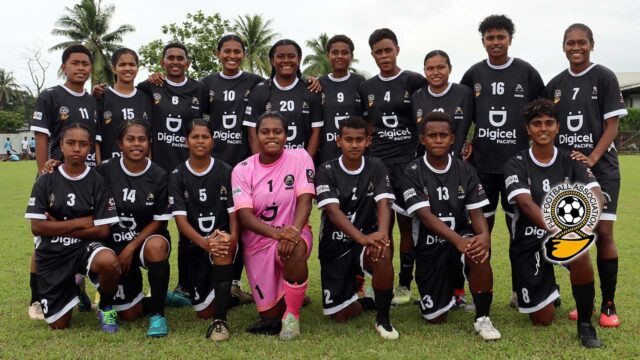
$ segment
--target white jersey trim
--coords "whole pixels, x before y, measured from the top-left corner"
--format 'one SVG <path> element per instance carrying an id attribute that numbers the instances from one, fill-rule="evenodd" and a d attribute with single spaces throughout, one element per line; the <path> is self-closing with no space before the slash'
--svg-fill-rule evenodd
<path id="1" fill-rule="evenodd" d="M 76 181 L 81 180 L 89 173 L 90 169 L 87 165 L 85 169 L 81 174 L 76 177 L 71 176 L 67 174 L 64 170 L 64 165 L 58 167 L 60 173 L 67 179 L 72 181 Z"/>
<path id="2" fill-rule="evenodd" d="M 187 168 L 193 175 L 201 177 L 206 175 L 210 172 L 214 165 L 215 159 L 212 157 L 210 157 L 211 160 L 209 165 L 207 169 L 204 171 L 200 173 L 199 173 L 193 169 L 190 165 L 188 160 L 185 161 L 185 164 Z"/>
<path id="3" fill-rule="evenodd" d="M 224 74 L 221 70 L 219 73 L 220 77 L 224 79 L 231 80 L 239 78 L 241 75 L 242 77 L 243 72 L 244 71 L 240 70 L 239 71 L 237 74 L 229 76 Z"/>
<path id="4" fill-rule="evenodd" d="M 78 297 L 76 296 L 59 311 L 51 316 L 49 317 L 45 317 L 46 322 L 49 324 L 53 323 L 58 320 L 77 305 L 80 301 Z"/>
<path id="5" fill-rule="evenodd" d="M 530 157 L 535 164 L 540 167 L 546 168 L 549 167 L 555 163 L 558 154 L 558 150 L 554 145 L 554 152 L 551 160 L 547 163 L 543 163 L 537 160 L 533 153 L 532 148 L 530 148 L 528 152 Z"/>
<path id="6" fill-rule="evenodd" d="M 508 194 L 508 202 L 512 204 L 516 202 L 511 200 L 516 196 L 520 194 L 528 194 L 530 195 L 531 193 L 529 189 L 517 189 Z"/>
<path id="7" fill-rule="evenodd" d="M 490 204 L 491 203 L 487 200 L 489 199 L 485 199 L 479 202 L 465 205 L 465 206 L 467 210 L 471 210 L 481 208 L 485 206 Z"/>
<path id="8" fill-rule="evenodd" d="M 297 76 L 291 85 L 284 87 L 280 85 L 274 76 L 273 81 L 272 79 L 273 83 L 279 90 L 284 91 L 288 91 L 292 89 L 296 86 L 299 81 L 299 79 Z"/>
<path id="9" fill-rule="evenodd" d="M 349 71 L 346 76 L 339 78 L 334 77 L 332 73 L 329 73 L 328 76 L 329 79 L 334 82 L 342 82 L 346 81 L 350 78 L 351 74 Z"/>
<path id="10" fill-rule="evenodd" d="M 185 85 L 187 83 L 188 79 L 186 76 L 185 79 L 182 81 L 178 83 L 172 81 L 168 79 L 165 79 L 165 82 L 169 85 L 176 87 L 181 87 Z"/>
<path id="11" fill-rule="evenodd" d="M 410 215 L 413 215 L 416 210 L 426 207 L 430 207 L 430 202 L 428 201 L 423 201 L 418 203 L 417 203 L 408 208 L 406 212 Z"/>
<path id="12" fill-rule="evenodd" d="M 590 71 L 590 70 L 598 64 L 594 63 L 587 67 L 586 69 L 579 73 L 576 73 L 572 72 L 570 68 L 568 68 L 568 71 L 571 76 L 576 77 L 580 77 L 584 75 Z"/>
<path id="13" fill-rule="evenodd" d="M 187 211 L 183 211 L 181 210 L 179 211 L 173 211 L 172 214 L 174 216 L 188 216 Z"/>
<path id="14" fill-rule="evenodd" d="M 124 164 L 124 158 L 122 157 L 121 156 L 119 162 L 122 169 L 126 175 L 133 177 L 138 177 L 144 174 L 148 171 L 151 166 L 151 162 L 152 163 L 150 159 L 146 158 L 147 162 L 145 169 L 140 172 L 136 173 L 129 171 Z"/>
<path id="15" fill-rule="evenodd" d="M 444 170 L 440 170 L 435 168 L 428 162 L 427 158 L 427 154 L 425 153 L 423 157 L 424 162 L 429 169 L 433 172 L 437 174 L 444 174 L 448 172 L 451 166 L 452 162 L 452 158 L 450 154 L 448 154 L 448 161 L 447 165 Z"/>
<path id="16" fill-rule="evenodd" d="M 323 308 L 323 314 L 328 316 L 333 315 L 344 309 L 353 303 L 358 300 L 358 295 L 356 292 L 351 298 L 336 306 L 329 308 Z"/>
<path id="17" fill-rule="evenodd" d="M 395 212 L 405 216 L 410 216 L 409 213 L 402 208 L 394 202 L 392 202 L 391 206 L 392 208 Z"/>
<path id="18" fill-rule="evenodd" d="M 434 319 L 450 310 L 455 304 L 455 297 L 452 297 L 451 301 L 447 305 L 440 309 L 434 312 L 427 314 L 422 314 L 422 315 L 426 320 L 430 320 Z"/>
<path id="19" fill-rule="evenodd" d="M 396 75 L 389 77 L 384 77 L 380 72 L 378 75 L 379 79 L 386 82 L 389 81 L 395 80 L 398 77 L 405 71 L 401 69 L 400 70 Z"/>
<path id="20" fill-rule="evenodd" d="M 64 89 L 70 94 L 76 97 L 81 97 L 85 95 L 86 93 L 86 89 L 83 88 L 82 92 L 76 92 L 70 89 L 64 85 L 59 85 Z"/>
<path id="21" fill-rule="evenodd" d="M 34 213 L 25 213 L 24 218 L 27 219 L 32 219 L 47 220 L 47 219 L 46 215 L 42 214 Z"/>
<path id="22" fill-rule="evenodd" d="M 244 120 L 242 124 L 243 126 L 255 128 L 256 127 L 256 123 L 251 121 L 245 120 Z"/>
<path id="23" fill-rule="evenodd" d="M 144 294 L 141 292 L 130 302 L 125 304 L 113 305 L 112 304 L 112 309 L 116 310 L 117 311 L 122 311 L 127 310 L 131 308 L 137 304 L 144 298 Z"/>
<path id="24" fill-rule="evenodd" d="M 31 126 L 30 129 L 31 131 L 43 133 L 47 134 L 49 136 L 51 135 L 49 129 L 44 128 L 36 126 Z"/>
<path id="25" fill-rule="evenodd" d="M 359 175 L 363 170 L 365 166 L 365 161 L 364 156 L 361 160 L 361 163 L 358 169 L 353 171 L 349 170 L 344 166 L 343 160 L 343 156 L 342 154 L 339 158 L 339 164 L 342 170 L 349 175 Z"/>
<path id="26" fill-rule="evenodd" d="M 193 307 L 195 311 L 201 311 L 205 309 L 212 303 L 215 298 L 215 291 L 216 290 L 212 289 L 203 302 L 199 304 L 193 305 Z"/>
<path id="27" fill-rule="evenodd" d="M 173 217 L 173 216 L 170 212 L 169 214 L 153 215 L 153 220 L 156 221 L 168 221 L 172 219 Z"/>
<path id="28" fill-rule="evenodd" d="M 100 219 L 94 220 L 94 226 L 108 225 L 116 223 L 119 221 L 119 217 L 116 216 L 114 217 L 104 219 Z"/>
<path id="29" fill-rule="evenodd" d="M 444 97 L 449 92 L 452 87 L 453 83 L 449 82 L 446 88 L 443 92 L 439 93 L 436 93 L 432 92 L 430 84 L 427 89 L 429 94 L 433 97 L 439 98 L 440 97 Z"/>
<path id="30" fill-rule="evenodd" d="M 597 188 L 595 187 L 600 187 L 599 183 L 597 181 L 593 181 L 589 183 L 584 186 L 588 189 Z"/>
<path id="31" fill-rule="evenodd" d="M 324 121 L 321 121 L 317 122 L 312 122 L 311 128 L 312 126 L 312 128 L 323 127 L 324 125 Z"/>
<path id="32" fill-rule="evenodd" d="M 328 204 L 332 203 L 336 203 L 339 204 L 339 200 L 336 198 L 328 198 L 318 202 L 317 206 L 319 210 Z"/>
<path id="33" fill-rule="evenodd" d="M 599 220 L 612 221 L 616 221 L 617 219 L 617 215 L 615 214 L 606 213 L 602 213 Z"/>
<path id="34" fill-rule="evenodd" d="M 128 94 L 124 94 L 120 92 L 119 92 L 112 87 L 108 87 L 108 89 L 116 95 L 122 98 L 130 98 L 134 97 L 137 93 L 137 89 L 138 88 L 134 87 L 132 92 Z"/>
<path id="35" fill-rule="evenodd" d="M 603 119 L 606 120 L 611 119 L 609 118 L 616 117 L 621 118 L 627 115 L 628 115 L 628 113 L 626 109 L 620 109 L 609 112 L 603 115 Z"/>
<path id="36" fill-rule="evenodd" d="M 394 194 L 388 193 L 382 193 L 374 197 L 374 201 L 378 202 L 379 201 L 383 199 L 387 199 L 394 200 L 396 199 Z"/>
<path id="37" fill-rule="evenodd" d="M 513 62 L 515 58 L 511 57 L 510 57 L 505 64 L 500 65 L 496 65 L 492 64 L 488 58 L 486 60 L 487 65 L 491 68 L 495 70 L 502 70 L 508 68 Z"/>
<path id="38" fill-rule="evenodd" d="M 234 207 L 230 207 L 226 209 L 229 214 L 233 213 L 234 211 L 235 213 L 235 209 Z"/>
<path id="39" fill-rule="evenodd" d="M 555 290 L 547 297 L 547 298 L 535 306 L 533 307 L 526 308 L 518 307 L 518 311 L 521 313 L 533 313 L 540 310 L 560 297 L 559 291 Z"/>

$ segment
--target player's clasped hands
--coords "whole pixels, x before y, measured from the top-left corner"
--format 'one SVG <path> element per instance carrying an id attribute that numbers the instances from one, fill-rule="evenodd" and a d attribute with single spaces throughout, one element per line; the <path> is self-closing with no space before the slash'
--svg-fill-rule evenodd
<path id="1" fill-rule="evenodd" d="M 298 242 L 302 240 L 300 232 L 296 227 L 292 226 L 284 226 L 279 232 L 279 241 L 277 251 L 278 249 L 278 256 L 283 260 L 288 260 Z"/>
<path id="2" fill-rule="evenodd" d="M 384 257 L 384 248 L 389 247 L 391 243 L 389 238 L 386 234 L 379 232 L 375 232 L 365 236 L 364 241 L 365 242 L 361 244 L 366 247 L 366 254 L 371 256 L 372 261 L 375 262 L 379 261 L 380 259 Z"/>
<path id="3" fill-rule="evenodd" d="M 481 264 L 485 262 L 489 259 L 490 251 L 490 241 L 489 236 L 485 235 L 478 235 L 468 238 L 464 238 L 467 240 L 466 247 L 464 253 L 470 258 L 477 264 Z"/>
<path id="4" fill-rule="evenodd" d="M 210 248 L 210 253 L 215 257 L 224 257 L 228 256 L 231 246 L 232 240 L 231 235 L 223 231 L 215 230 L 211 235 L 206 238 L 208 241 Z"/>

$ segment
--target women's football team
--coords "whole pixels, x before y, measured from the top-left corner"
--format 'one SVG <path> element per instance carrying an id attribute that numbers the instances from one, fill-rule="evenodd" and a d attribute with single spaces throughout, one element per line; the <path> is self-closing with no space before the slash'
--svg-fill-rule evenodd
<path id="1" fill-rule="evenodd" d="M 83 90 L 93 64 L 91 52 L 76 44 L 62 53 L 65 84 L 47 90 L 39 97 L 33 119 L 38 172 L 26 213 L 36 242 L 31 273 L 31 317 L 45 319 L 52 329 L 68 328 L 73 308 L 87 300 L 77 273 L 88 277 L 98 289 L 97 311 L 103 332 L 116 332 L 120 322 L 149 316 L 148 337 L 162 337 L 168 334 L 165 306 L 186 301 L 202 319 L 212 319 L 205 336 L 214 341 L 229 340 L 228 310 L 248 295 L 237 287 L 244 265 L 259 319 L 246 329 L 249 333 L 278 335 L 284 341 L 300 336 L 300 309 L 310 301 L 306 295 L 313 238 L 309 217 L 315 200 L 321 215 L 319 242 L 323 314 L 342 324 L 366 310 L 376 311 L 375 331 L 384 339 L 395 340 L 400 334 L 390 321 L 390 306 L 410 303 L 410 283 L 415 279 L 420 313 L 428 323 L 443 323 L 451 309 L 462 308 L 475 312 L 474 329 L 485 341 L 502 338 L 489 316 L 492 301 L 491 234 L 499 197 L 507 217 L 512 283 L 512 304 L 535 325 L 551 325 L 560 296 L 552 264 L 544 259 L 543 242 L 551 231 L 542 216 L 541 204 L 549 188 L 566 181 L 584 183 L 600 200 L 601 215 L 597 228 L 597 266 L 602 296 L 599 325 L 616 328 L 620 323 L 614 303 L 619 256 L 612 236 L 621 179 L 615 145 L 619 119 L 627 114 L 614 73 L 589 59 L 595 43 L 590 27 L 575 23 L 565 30 L 562 46 L 570 66 L 544 86 L 537 71 L 526 62 L 508 55 L 515 28 L 508 16 L 492 14 L 478 26 L 488 57 L 467 70 L 460 85 L 449 82 L 453 64 L 445 51 L 433 50 L 424 57 L 424 76 L 400 68 L 395 62 L 400 50 L 395 34 L 389 29 L 376 29 L 369 38 L 370 51 L 381 73 L 367 80 L 349 70 L 355 46 L 349 37 L 337 34 L 327 42 L 326 53 L 333 71 L 318 79 L 300 76 L 301 46 L 289 39 L 277 41 L 268 54 L 273 69 L 268 79 L 240 70 L 246 47 L 240 36 L 226 35 L 219 40 L 216 55 L 224 69 L 197 82 L 186 77 L 190 57 L 186 48 L 175 42 L 164 47 L 161 64 L 167 74 L 153 74 L 143 86 L 133 86 L 139 65 L 137 53 L 127 48 L 115 51 L 111 60 L 116 81 L 112 88 L 95 87 L 93 97 Z M 586 250 L 567 266 L 576 307 L 570 314 L 583 347 L 602 346 L 591 320 L 595 300 L 594 269 Z M 169 292 L 171 240 L 166 222 L 174 218 L 179 232 L 179 287 Z M 393 246 L 400 246 L 399 283 L 394 292 Z M 396 218 L 400 229 L 400 245 L 394 245 L 392 229 Z M 144 296 L 142 268 L 146 268 L 150 293 Z M 473 304 L 466 302 L 464 281 L 468 281 Z M 171 146 L 152 152 L 154 142 L 163 142 Z M 476 125 L 471 142 L 466 141 L 471 122 Z"/>

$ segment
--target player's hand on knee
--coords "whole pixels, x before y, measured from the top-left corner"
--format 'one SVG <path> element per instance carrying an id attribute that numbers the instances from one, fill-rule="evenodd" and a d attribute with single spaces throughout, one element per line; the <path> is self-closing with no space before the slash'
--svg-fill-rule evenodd
<path id="1" fill-rule="evenodd" d="M 490 240 L 489 236 L 485 234 L 481 234 L 467 239 L 469 240 L 466 250 L 463 252 L 476 263 L 484 263 L 488 258 L 490 251 Z"/>
<path id="2" fill-rule="evenodd" d="M 130 246 L 126 246 L 118 255 L 118 261 L 120 265 L 120 271 L 122 275 L 127 274 L 130 269 L 132 263 L 133 255 L 136 249 L 132 249 Z"/>
<path id="3" fill-rule="evenodd" d="M 103 96 L 106 89 L 108 85 L 107 83 L 102 83 L 94 86 L 92 90 L 92 94 L 96 99 L 100 100 Z"/>
<path id="4" fill-rule="evenodd" d="M 284 261 L 288 260 L 293 252 L 294 249 L 297 244 L 294 242 L 287 240 L 281 240 L 280 242 L 279 240 L 277 251 L 278 249 L 278 256 L 282 259 L 280 260 Z"/>
<path id="5" fill-rule="evenodd" d="M 385 247 L 383 247 L 375 245 L 369 245 L 367 246 L 366 247 L 365 254 L 369 256 L 369 258 L 374 262 L 378 262 L 382 257 L 383 259 L 384 255 Z"/>
<path id="6" fill-rule="evenodd" d="M 159 73 L 153 73 L 149 75 L 148 80 L 151 83 L 157 86 L 163 86 L 165 82 L 165 78 L 163 74 Z"/>
<path id="7" fill-rule="evenodd" d="M 208 239 L 209 244 L 210 248 L 210 253 L 215 257 L 227 257 L 231 250 L 231 236 L 227 233 L 223 231 L 215 230 L 213 234 Z"/>

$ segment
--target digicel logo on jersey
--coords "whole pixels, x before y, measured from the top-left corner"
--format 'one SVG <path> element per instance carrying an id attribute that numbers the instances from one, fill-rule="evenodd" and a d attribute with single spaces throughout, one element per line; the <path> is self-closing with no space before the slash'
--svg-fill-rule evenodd
<path id="1" fill-rule="evenodd" d="M 412 135 L 408 127 L 404 129 L 397 129 L 381 130 L 377 132 L 378 138 L 386 138 L 395 141 L 399 141 L 410 140 Z"/>
<path id="2" fill-rule="evenodd" d="M 558 136 L 559 142 L 561 145 L 565 144 L 572 147 L 577 148 L 593 148 L 594 144 L 593 138 L 593 134 L 589 133 L 591 134 L 585 135 L 573 134 L 569 135 L 565 134 L 561 134 Z"/>
<path id="3" fill-rule="evenodd" d="M 228 143 L 229 144 L 242 144 L 242 133 L 240 132 L 222 131 L 216 130 L 213 134 L 214 139 L 219 139 Z"/>
<path id="4" fill-rule="evenodd" d="M 498 130 L 487 128 L 478 128 L 478 138 L 487 138 L 490 140 L 495 141 L 500 144 L 516 144 L 517 139 L 516 134 L 516 129 L 508 130 Z"/>
<path id="5" fill-rule="evenodd" d="M 186 137 L 178 135 L 170 134 L 166 134 L 162 132 L 158 132 L 157 135 L 157 140 L 163 142 L 164 142 L 174 147 L 176 147 L 187 148 L 186 139 Z"/>

